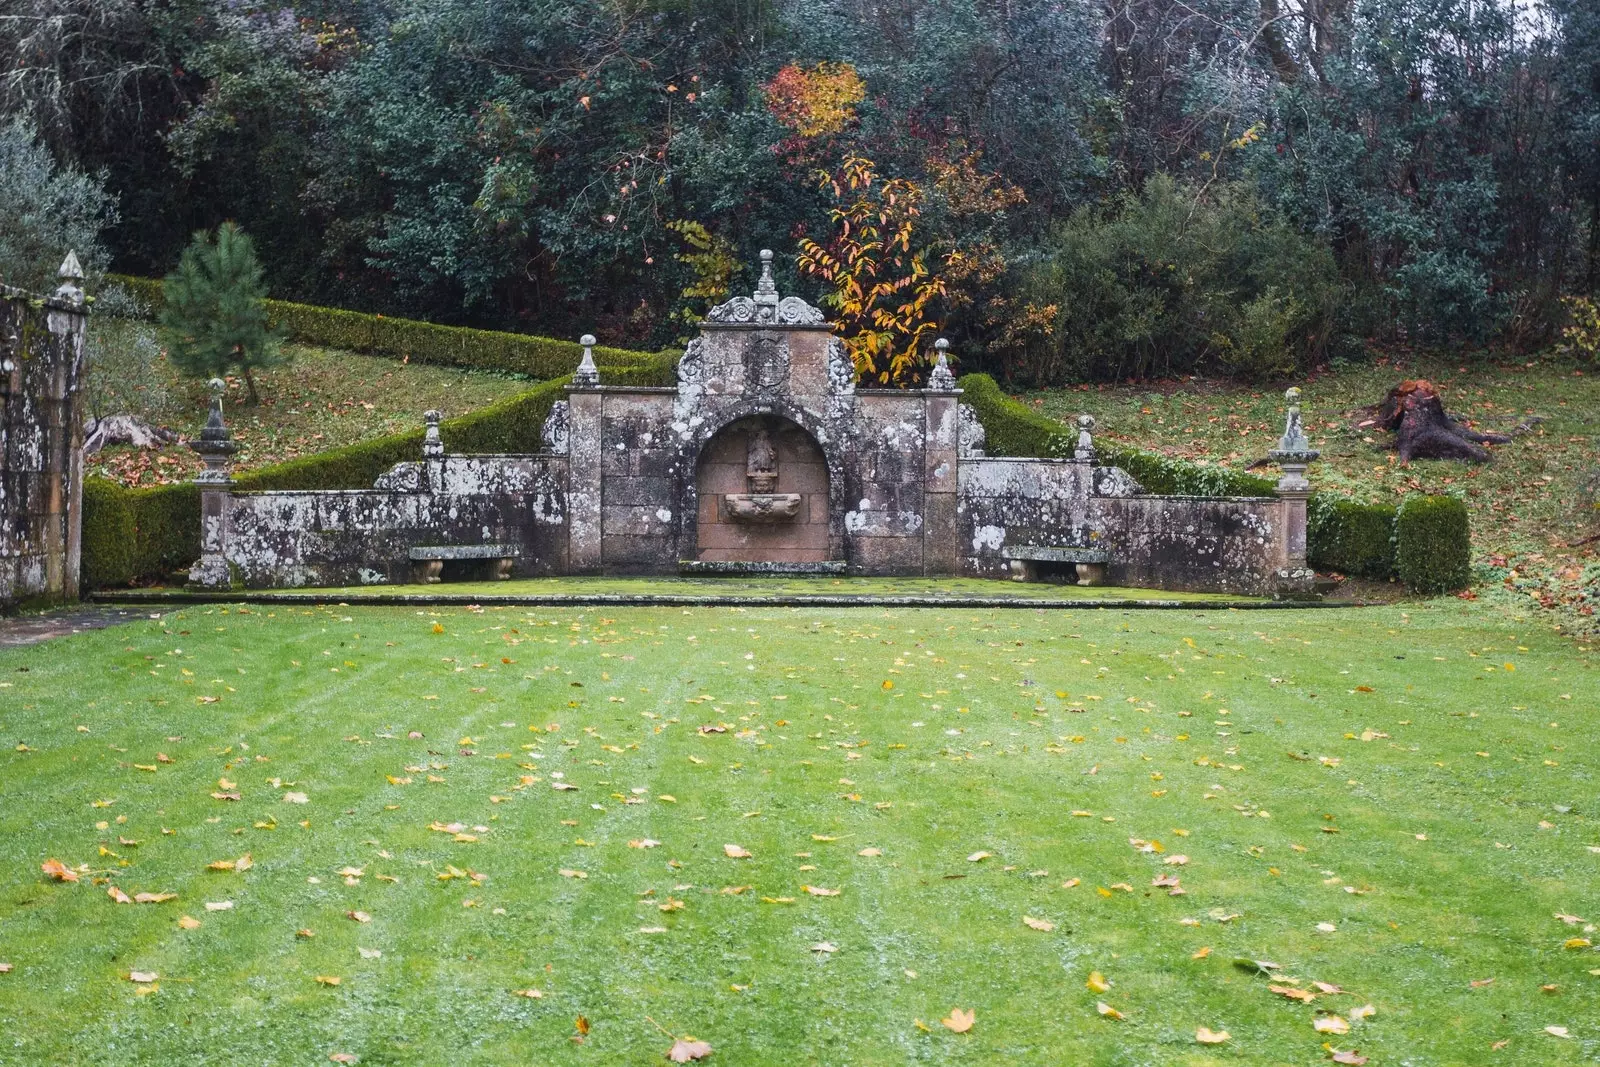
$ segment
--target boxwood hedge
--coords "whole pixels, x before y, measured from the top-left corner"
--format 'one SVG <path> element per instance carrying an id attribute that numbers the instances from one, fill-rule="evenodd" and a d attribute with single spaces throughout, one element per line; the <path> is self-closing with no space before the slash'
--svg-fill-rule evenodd
<path id="1" fill-rule="evenodd" d="M 582 347 L 574 341 L 505 332 L 446 326 L 420 321 L 269 299 L 265 302 L 270 324 L 289 340 L 299 343 L 397 358 L 412 362 L 516 373 L 543 379 L 572 373 L 581 358 Z M 162 281 L 125 275 L 107 275 L 108 280 L 125 286 L 153 310 L 162 305 Z M 596 346 L 594 355 L 598 365 L 614 367 L 648 365 L 658 354 Z"/>
<path id="2" fill-rule="evenodd" d="M 1396 519 L 1396 573 L 1408 587 L 1422 593 L 1444 593 L 1464 589 L 1470 582 L 1470 540 L 1467 508 L 1461 499 L 1448 496 L 1414 496 L 1406 499 L 1399 507 Z"/>

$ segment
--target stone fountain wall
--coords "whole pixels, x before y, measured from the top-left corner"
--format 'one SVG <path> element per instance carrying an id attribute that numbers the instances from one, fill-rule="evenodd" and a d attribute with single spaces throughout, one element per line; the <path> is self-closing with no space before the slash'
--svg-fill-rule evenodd
<path id="1" fill-rule="evenodd" d="M 1096 464 L 1087 427 L 1075 460 L 987 457 L 976 415 L 964 407 L 942 354 L 924 390 L 859 389 L 851 361 L 818 310 L 793 297 L 779 298 L 766 269 L 755 293 L 715 307 L 684 353 L 675 387 L 616 387 L 601 381 L 588 353 L 543 431 L 542 451 L 514 456 L 444 456 L 435 433 L 423 461 L 398 465 L 368 491 L 227 494 L 223 574 L 254 587 L 404 581 L 411 548 L 445 545 L 513 545 L 518 551 L 511 570 L 515 575 L 797 571 L 886 575 L 1028 576 L 1048 569 L 1019 561 L 1064 554 L 1095 561 L 1082 573 L 1126 585 L 1248 593 L 1270 593 L 1292 558 L 1295 513 L 1284 498 L 1184 498 L 1148 496 L 1123 470 Z"/>

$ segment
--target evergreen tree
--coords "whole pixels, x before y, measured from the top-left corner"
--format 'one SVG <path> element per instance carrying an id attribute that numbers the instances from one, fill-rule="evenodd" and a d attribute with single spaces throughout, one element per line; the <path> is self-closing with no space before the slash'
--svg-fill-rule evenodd
<path id="1" fill-rule="evenodd" d="M 183 374 L 198 378 L 220 377 L 235 369 L 244 375 L 251 405 L 259 400 L 252 372 L 287 362 L 278 337 L 267 326 L 264 277 L 251 238 L 230 221 L 219 226 L 214 241 L 204 230 L 195 233 L 176 270 L 164 279 L 164 304 L 160 319 L 171 360 Z"/>

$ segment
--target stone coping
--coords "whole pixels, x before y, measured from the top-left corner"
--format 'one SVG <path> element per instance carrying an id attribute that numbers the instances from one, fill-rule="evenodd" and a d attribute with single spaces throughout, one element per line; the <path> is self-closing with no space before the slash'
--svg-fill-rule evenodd
<path id="1" fill-rule="evenodd" d="M 205 592 L 170 589 L 97 591 L 88 597 L 95 603 L 157 606 L 226 603 L 374 606 L 415 606 L 642 607 L 748 607 L 1012 609 L 1062 610 L 1071 609 L 1183 610 L 1292 610 L 1379 607 L 1366 601 L 1215 600 L 1190 600 L 1151 598 L 1054 598 L 1017 596 L 862 594 L 752 593 L 700 594 L 643 593 L 541 594 L 449 593 L 432 586 L 414 593 L 333 590 L 313 591 L 280 590 Z"/>

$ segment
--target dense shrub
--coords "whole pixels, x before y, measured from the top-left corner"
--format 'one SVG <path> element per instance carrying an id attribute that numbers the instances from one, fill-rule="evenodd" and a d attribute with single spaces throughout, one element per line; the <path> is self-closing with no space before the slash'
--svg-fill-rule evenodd
<path id="1" fill-rule="evenodd" d="M 1381 504 L 1362 504 L 1330 497 L 1325 494 L 1314 494 L 1308 503 L 1308 551 L 1310 564 L 1315 568 L 1363 578 L 1382 580 L 1393 576 L 1395 560 L 1395 507 Z"/>
<path id="2" fill-rule="evenodd" d="M 81 553 L 81 585 L 86 589 L 128 584 L 134 573 L 136 523 L 126 490 L 107 479 L 89 478 L 83 483 Z"/>
<path id="3" fill-rule="evenodd" d="M 1406 499 L 1398 510 L 1395 526 L 1396 573 L 1408 587 L 1423 593 L 1452 592 L 1466 587 L 1470 580 L 1470 536 L 1467 507 L 1459 498 L 1445 496 L 1414 496 Z"/>
<path id="4" fill-rule="evenodd" d="M 83 528 L 84 588 L 122 587 L 136 581 L 164 580 L 200 555 L 199 490 L 192 482 L 130 490 L 93 478 L 86 483 Z M 236 476 L 235 488 L 240 491 L 348 489 L 364 488 L 397 463 L 420 458 L 423 432 L 419 429 L 296 459 Z M 440 424 L 447 451 L 480 454 L 534 452 L 540 448 L 540 432 L 553 404 L 562 398 L 570 377 L 542 382 L 521 394 Z M 666 386 L 675 380 L 676 355 L 662 353 L 630 366 L 600 368 L 603 383 L 615 385 Z"/>
<path id="5" fill-rule="evenodd" d="M 1271 379 L 1319 361 L 1325 354 L 1342 288 L 1331 250 L 1275 217 L 1245 184 L 1226 184 L 1202 191 L 1159 176 L 1109 210 L 1086 207 L 1053 231 L 1038 258 L 1022 272 L 1022 303 L 1055 311 L 1048 329 L 1026 342 L 1014 366 L 1017 373 L 1038 385 L 1168 374 L 1200 368 L 1219 370 L 1251 380 Z"/>
<path id="6" fill-rule="evenodd" d="M 412 362 L 516 373 L 543 380 L 570 374 L 581 358 L 582 346 L 573 341 L 528 335 L 451 326 L 269 299 L 265 302 L 269 324 L 287 339 L 299 343 L 397 358 Z M 597 346 L 594 357 L 601 366 L 620 367 L 647 363 L 657 354 Z M 113 279 L 135 293 L 141 300 L 159 311 L 162 304 L 161 282 L 117 274 Z"/>

